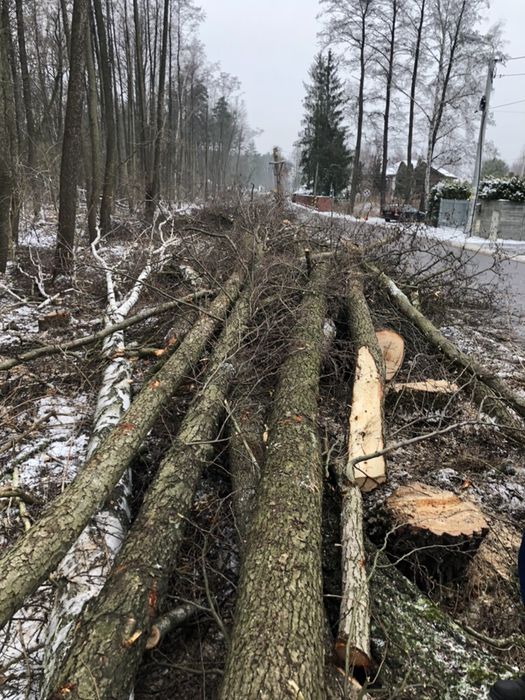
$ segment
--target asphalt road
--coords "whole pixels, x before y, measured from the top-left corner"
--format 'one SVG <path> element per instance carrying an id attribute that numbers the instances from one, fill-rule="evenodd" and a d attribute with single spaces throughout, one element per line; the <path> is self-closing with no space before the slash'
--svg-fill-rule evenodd
<path id="1" fill-rule="evenodd" d="M 511 317 L 513 328 L 520 339 L 525 339 L 525 256 L 521 255 L 504 261 L 501 264 L 499 277 L 490 269 L 493 264 L 493 257 L 490 252 L 480 251 L 472 258 L 471 264 L 475 265 L 481 273 L 481 277 L 484 281 L 495 282 L 502 291 L 505 306 L 502 310 L 502 316 Z"/>

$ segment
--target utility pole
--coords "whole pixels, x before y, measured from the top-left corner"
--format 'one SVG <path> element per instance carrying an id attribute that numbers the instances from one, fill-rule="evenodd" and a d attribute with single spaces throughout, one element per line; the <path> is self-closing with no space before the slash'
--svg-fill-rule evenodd
<path id="1" fill-rule="evenodd" d="M 472 197 L 466 229 L 466 233 L 472 233 L 478 196 L 481 171 L 488 113 L 493 84 L 496 60 L 493 55 L 489 60 L 485 90 L 480 102 L 479 109 L 481 112 L 481 118 L 476 157 L 475 167 L 472 185 Z"/>
<path id="2" fill-rule="evenodd" d="M 274 147 L 272 155 L 273 155 L 273 159 L 270 163 L 273 168 L 275 187 L 275 193 L 277 205 L 281 207 L 284 202 L 284 193 L 283 180 L 284 178 L 286 161 L 282 158 L 278 147 Z"/>

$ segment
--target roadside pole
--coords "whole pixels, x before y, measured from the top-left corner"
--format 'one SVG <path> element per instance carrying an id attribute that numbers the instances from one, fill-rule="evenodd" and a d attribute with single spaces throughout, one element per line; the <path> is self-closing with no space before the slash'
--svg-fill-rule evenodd
<path id="1" fill-rule="evenodd" d="M 484 146 L 488 113 L 493 84 L 496 59 L 492 56 L 489 60 L 485 90 L 484 96 L 481 99 L 480 104 L 481 118 L 476 157 L 474 174 L 472 184 L 472 196 L 467 223 L 465 230 L 466 233 L 472 233 L 477 202 L 482 164 Z"/>

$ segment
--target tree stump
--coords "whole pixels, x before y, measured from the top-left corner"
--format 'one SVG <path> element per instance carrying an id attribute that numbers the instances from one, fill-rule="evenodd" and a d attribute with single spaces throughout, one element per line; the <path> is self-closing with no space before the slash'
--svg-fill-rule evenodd
<path id="1" fill-rule="evenodd" d="M 417 482 L 413 482 L 396 490 L 386 501 L 385 508 L 386 529 L 389 533 L 387 550 L 395 557 L 403 560 L 403 565 L 407 565 L 413 575 L 423 584 L 430 579 L 436 580 L 440 583 L 448 583 L 463 577 L 470 560 L 479 547 L 489 530 L 487 522 L 481 511 L 473 502 L 459 498 L 454 493 Z"/>
<path id="2" fill-rule="evenodd" d="M 58 328 L 68 326 L 70 322 L 70 313 L 66 310 L 57 310 L 40 317 L 38 320 L 39 331 L 42 332 L 54 328 Z"/>

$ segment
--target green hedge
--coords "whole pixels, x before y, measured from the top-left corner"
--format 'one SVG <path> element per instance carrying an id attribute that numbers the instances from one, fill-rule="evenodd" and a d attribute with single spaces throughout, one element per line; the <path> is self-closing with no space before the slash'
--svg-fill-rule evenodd
<path id="1" fill-rule="evenodd" d="M 516 177 L 502 179 L 500 178 L 490 178 L 485 180 L 480 183 L 479 198 L 485 200 L 504 200 L 521 203 L 525 202 L 525 178 L 520 177 Z"/>

